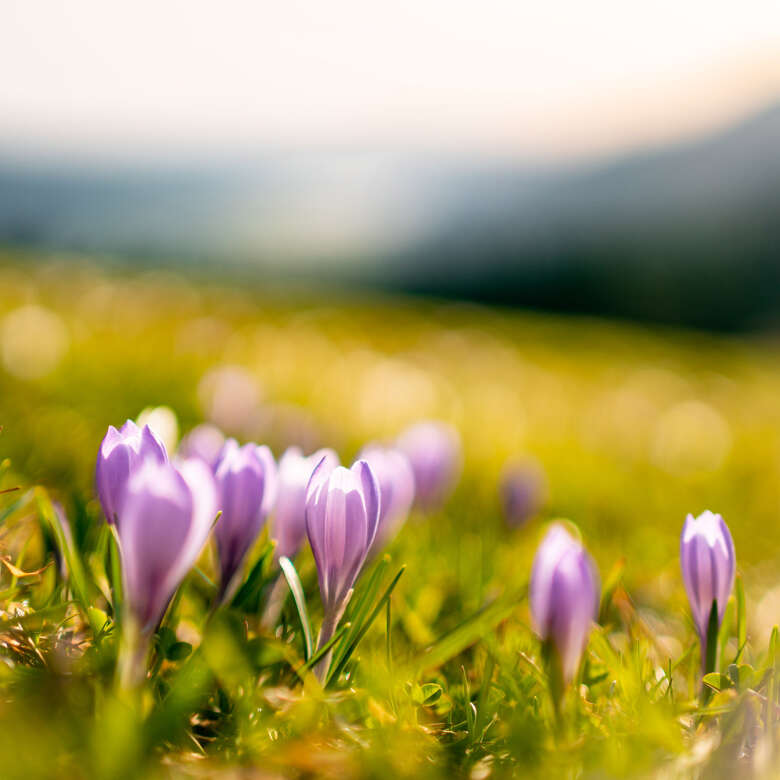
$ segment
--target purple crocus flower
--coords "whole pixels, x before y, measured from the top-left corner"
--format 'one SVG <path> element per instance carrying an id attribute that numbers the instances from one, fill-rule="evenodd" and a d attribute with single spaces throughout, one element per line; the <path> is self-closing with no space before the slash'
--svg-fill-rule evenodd
<path id="1" fill-rule="evenodd" d="M 324 612 L 318 645 L 322 647 L 331 637 L 351 596 L 352 589 L 375 537 L 379 521 L 380 489 L 375 476 L 366 461 L 358 460 L 350 469 L 332 464 L 323 457 L 312 475 L 307 488 L 306 503 L 306 529 L 317 567 L 320 591 Z M 327 656 L 318 666 L 317 673 L 322 676 L 330 663 Z"/>
<path id="2" fill-rule="evenodd" d="M 225 444 L 216 467 L 215 475 L 218 495 L 218 506 L 222 513 L 216 525 L 215 533 L 221 573 L 221 596 L 225 598 L 248 552 L 258 536 L 275 501 L 277 485 L 277 467 L 269 447 L 249 443 L 242 447 L 233 439 L 229 439 Z"/>
<path id="3" fill-rule="evenodd" d="M 177 466 L 148 457 L 135 468 L 128 481 L 117 516 L 117 535 L 122 567 L 126 603 L 140 633 L 148 635 L 160 621 L 173 594 L 198 557 L 206 541 L 216 513 L 216 490 L 211 472 L 205 464 L 197 460 L 184 461 Z"/>
<path id="4" fill-rule="evenodd" d="M 117 516 L 128 480 L 134 470 L 149 457 L 160 465 L 168 461 L 168 456 L 164 446 L 160 440 L 148 426 L 141 428 L 129 419 L 119 430 L 111 425 L 100 446 L 96 466 L 96 485 L 99 498 L 108 523 L 113 524 Z"/>
<path id="5" fill-rule="evenodd" d="M 186 458 L 194 457 L 199 458 L 208 464 L 212 469 L 216 466 L 225 442 L 225 436 L 219 428 L 209 423 L 204 423 L 195 427 L 184 437 L 179 446 L 179 454 Z"/>
<path id="6" fill-rule="evenodd" d="M 461 453 L 460 438 L 457 432 L 452 426 L 436 421 L 419 422 L 405 430 L 396 441 L 397 448 L 407 456 L 413 470 L 415 481 L 415 496 L 418 504 L 423 508 L 432 509 L 442 504 L 449 496 L 454 488 L 460 473 L 461 463 Z"/>
<path id="7" fill-rule="evenodd" d="M 369 445 L 361 451 L 359 457 L 367 462 L 377 479 L 380 490 L 380 506 L 379 523 L 372 549 L 374 554 L 394 537 L 406 519 L 414 499 L 415 481 L 411 465 L 408 458 L 400 450 L 376 445 Z"/>
<path id="8" fill-rule="evenodd" d="M 522 526 L 538 513 L 544 504 L 547 494 L 547 483 L 544 471 L 540 465 L 532 460 L 519 460 L 508 463 L 502 473 L 500 484 L 500 495 L 502 508 L 506 521 L 510 526 L 517 527 Z"/>
<path id="9" fill-rule="evenodd" d="M 696 518 L 689 514 L 683 527 L 680 544 L 680 557 L 683 579 L 701 644 L 702 664 L 706 667 L 708 625 L 713 602 L 717 602 L 718 628 L 722 621 L 727 602 L 734 584 L 736 568 L 736 559 L 733 541 L 729 530 L 721 515 L 706 511 Z"/>
<path id="10" fill-rule="evenodd" d="M 278 489 L 272 524 L 271 536 L 277 541 L 276 556 L 293 557 L 298 551 L 306 535 L 306 494 L 308 483 L 317 465 L 324 460 L 327 468 L 334 468 L 339 465 L 338 455 L 330 449 L 322 449 L 306 457 L 298 447 L 289 447 L 280 458 L 278 466 Z"/>
<path id="11" fill-rule="evenodd" d="M 571 536 L 562 525 L 555 524 L 549 530 L 536 552 L 531 573 L 529 597 L 534 626 L 543 641 L 552 643 L 560 663 L 560 671 L 565 682 L 571 681 L 576 673 L 590 633 L 591 625 L 597 614 L 599 588 L 594 564 L 580 543 Z"/>

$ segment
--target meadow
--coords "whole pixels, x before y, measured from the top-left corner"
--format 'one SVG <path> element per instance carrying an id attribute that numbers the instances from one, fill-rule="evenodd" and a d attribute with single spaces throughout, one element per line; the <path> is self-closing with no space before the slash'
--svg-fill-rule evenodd
<path id="1" fill-rule="evenodd" d="M 735 337 L 329 289 L 239 283 L 162 270 L 127 271 L 82 258 L 33 258 L 0 254 L 0 741 L 3 777 L 519 777 L 695 777 L 772 776 L 777 766 L 776 624 L 780 615 L 780 342 L 770 336 Z M 390 441 L 416 420 L 445 420 L 460 434 L 464 462 L 455 491 L 441 508 L 413 511 L 395 539 L 362 569 L 336 649 L 344 661 L 324 686 L 315 678 L 304 621 L 315 635 L 322 617 L 315 562 L 307 547 L 294 560 L 300 599 L 287 595 L 277 626 L 265 628 L 259 618 L 278 574 L 265 529 L 250 554 L 240 598 L 214 610 L 215 559 L 210 544 L 186 578 L 155 637 L 147 679 L 131 694 L 116 684 L 121 635 L 116 552 L 95 492 L 95 461 L 105 430 L 160 405 L 176 414 L 172 440 L 207 419 L 238 440 L 267 444 L 277 458 L 289 446 L 334 448 L 347 465 L 367 442 Z M 575 524 L 600 573 L 601 606 L 580 669 L 557 711 L 529 611 L 528 584 L 533 556 L 548 524 L 557 518 Z M 702 686 L 698 642 L 680 573 L 680 533 L 687 514 L 720 512 L 733 533 L 739 579 L 721 628 L 717 651 L 720 673 Z M 498 490 L 505 467 L 517 461 L 545 474 L 536 505 L 522 522 L 507 522 Z"/>

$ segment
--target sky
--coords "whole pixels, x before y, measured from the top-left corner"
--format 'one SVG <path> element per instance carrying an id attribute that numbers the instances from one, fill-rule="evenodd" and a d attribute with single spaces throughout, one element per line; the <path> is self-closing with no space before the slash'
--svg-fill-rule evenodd
<path id="1" fill-rule="evenodd" d="M 422 0 L 309 2 L 138 0 L 122 4 L 96 0 L 0 0 L 0 143 L 36 151 L 92 156 L 187 156 L 293 146 L 352 145 L 433 148 L 465 154 L 558 159 L 598 154 L 674 140 L 719 127 L 780 97 L 780 3 L 776 0 L 655 0 L 641 4 L 627 0 L 479 0 Z"/>

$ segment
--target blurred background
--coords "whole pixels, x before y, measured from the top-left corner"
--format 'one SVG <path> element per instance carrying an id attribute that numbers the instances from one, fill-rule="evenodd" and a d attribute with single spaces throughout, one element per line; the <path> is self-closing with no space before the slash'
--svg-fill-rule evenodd
<path id="1" fill-rule="evenodd" d="M 653 641 L 652 666 L 684 658 L 693 637 L 679 566 L 679 534 L 687 513 L 721 512 L 732 531 L 746 594 L 750 664 L 759 658 L 780 612 L 780 8 L 779 0 L 596 0 L 238 1 L 0 0 L 0 561 L 6 568 L 0 611 L 0 706 L 0 755 L 28 768 L 13 776 L 96 776 L 76 746 L 87 744 L 99 765 L 134 773 L 123 747 L 142 739 L 122 716 L 107 717 L 94 659 L 74 675 L 42 641 L 23 640 L 33 664 L 53 662 L 33 696 L 26 665 L 9 678 L 7 619 L 40 603 L 9 604 L 18 575 L 47 566 L 49 545 L 29 496 L 39 484 L 61 503 L 77 548 L 94 564 L 102 518 L 94 487 L 95 454 L 108 426 L 130 418 L 150 422 L 174 453 L 178 441 L 204 420 L 241 440 L 268 443 L 277 459 L 288 446 L 335 448 L 346 464 L 369 442 L 392 442 L 408 426 L 430 418 L 453 426 L 462 444 L 462 473 L 449 502 L 429 514 L 415 510 L 386 552 L 407 570 L 393 593 L 393 653 L 411 660 L 498 597 L 525 593 L 533 553 L 549 520 L 567 517 L 579 527 L 628 634 L 613 641 L 626 673 L 603 672 L 607 698 L 582 703 L 594 726 L 579 743 L 587 776 L 649 776 L 662 757 L 692 744 L 703 757 L 717 745 L 692 719 L 641 694 L 652 670 L 634 648 Z M 232 719 L 215 747 L 248 772 L 247 755 L 269 772 L 295 759 L 308 777 L 323 757 L 337 777 L 362 776 L 332 761 L 341 744 L 360 745 L 367 776 L 400 776 L 441 760 L 453 777 L 459 750 L 477 759 L 477 742 L 414 716 L 414 727 L 368 697 L 364 729 L 349 698 L 335 732 L 302 732 L 270 698 L 266 676 L 246 722 Z M 540 754 L 539 706 L 518 653 L 538 653 L 525 603 L 520 597 L 516 614 L 475 648 L 451 658 L 437 680 L 464 686 L 462 719 L 490 740 L 499 728 L 518 736 L 507 752 L 525 765 Z M 506 726 L 481 716 L 491 691 L 494 651 L 504 669 Z M 315 620 L 319 609 L 313 558 L 305 549 L 296 560 Z M 379 618 L 369 674 L 349 679 L 358 688 L 391 657 Z M 510 771 L 502 748 L 493 764 L 478 760 L 471 777 Z M 745 754 L 766 755 L 745 708 Z M 220 669 L 234 665 L 220 647 Z"/>
<path id="2" fill-rule="evenodd" d="M 418 583 L 447 577 L 456 546 L 461 609 L 477 576 L 486 589 L 524 578 L 535 543 L 526 535 L 530 517 L 568 517 L 580 524 L 604 572 L 626 555 L 628 580 L 640 597 L 661 603 L 679 588 L 677 537 L 686 513 L 719 510 L 731 524 L 748 586 L 768 594 L 764 613 L 771 628 L 780 599 L 775 562 L 780 552 L 780 262 L 780 10 L 774 0 L 633 4 L 611 0 L 454 4 L 436 0 L 370 4 L 136 2 L 125 8 L 92 0 L 62 4 L 4 1 L 0 37 L 0 454 L 14 461 L 4 485 L 44 483 L 78 516 L 100 517 L 93 495 L 94 457 L 105 429 L 152 408 L 173 441 L 203 419 L 242 439 L 268 442 L 277 456 L 288 446 L 335 446 L 346 462 L 369 440 L 393 440 L 404 427 L 426 417 L 449 421 L 462 436 L 465 468 L 457 494 L 439 522 L 460 528 L 445 545 L 412 523 L 399 543 Z M 518 475 L 513 501 L 528 505 L 527 517 L 503 518 L 499 486 L 512 463 Z"/>
<path id="3" fill-rule="evenodd" d="M 87 253 L 105 263 L 147 264 L 245 278 L 356 286 L 553 310 L 611 315 L 717 329 L 773 328 L 780 312 L 780 10 L 774 0 L 661 2 L 639 5 L 616 0 L 531 2 L 492 0 L 478 7 L 435 0 L 372 4 L 343 0 L 327 3 L 201 3 L 141 0 L 123 9 L 94 0 L 76 0 L 67 4 L 4 0 L 0 35 L 0 245 L 32 250 L 30 262 L 51 253 Z"/>

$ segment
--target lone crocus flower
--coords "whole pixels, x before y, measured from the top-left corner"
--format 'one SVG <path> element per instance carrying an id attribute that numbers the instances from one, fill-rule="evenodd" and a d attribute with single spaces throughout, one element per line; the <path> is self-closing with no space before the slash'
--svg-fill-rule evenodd
<path id="1" fill-rule="evenodd" d="M 736 565 L 734 545 L 730 532 L 721 515 L 706 511 L 698 517 L 687 516 L 681 535 L 680 554 L 682 574 L 694 621 L 700 638 L 702 665 L 705 672 L 715 671 L 714 643 L 711 647 L 709 641 L 715 642 L 735 579 Z M 716 606 L 717 624 L 714 636 L 710 636 L 709 623 L 714 604 Z"/>
<path id="2" fill-rule="evenodd" d="M 117 516 L 116 530 L 121 561 L 127 617 L 122 658 L 122 678 L 125 684 L 132 684 L 141 679 L 150 636 L 160 621 L 174 593 L 199 556 L 208 536 L 216 511 L 216 491 L 211 472 L 205 464 L 196 460 L 182 462 L 178 466 L 148 458 L 135 469 L 128 480 Z"/>
<path id="3" fill-rule="evenodd" d="M 543 641 L 553 651 L 554 669 L 551 678 L 560 675 L 561 681 L 568 684 L 575 676 L 591 630 L 591 625 L 597 614 L 599 588 L 594 564 L 580 543 L 571 536 L 561 524 L 555 524 L 550 528 L 538 549 L 533 564 L 530 583 L 530 603 L 534 626 Z"/>
<path id="4" fill-rule="evenodd" d="M 306 495 L 306 529 L 317 567 L 320 591 L 324 612 L 318 647 L 323 647 L 331 638 L 351 596 L 353 587 L 375 537 L 379 521 L 380 491 L 376 478 L 368 464 L 360 459 L 350 469 L 334 465 L 324 457 L 311 476 Z M 330 659 L 327 655 L 319 664 L 316 671 L 321 680 L 328 668 Z"/>
<path id="5" fill-rule="evenodd" d="M 382 447 L 378 445 L 369 445 L 362 450 L 359 457 L 367 462 L 377 479 L 380 490 L 380 508 L 379 523 L 372 549 L 373 554 L 377 552 L 397 534 L 407 517 L 413 501 L 415 488 L 414 475 L 408 458 L 398 449 Z"/>
<path id="6" fill-rule="evenodd" d="M 339 465 L 339 458 L 333 450 L 323 449 L 305 457 L 299 447 L 289 447 L 280 458 L 278 466 L 278 489 L 272 524 L 271 536 L 277 541 L 276 556 L 293 557 L 298 551 L 306 535 L 306 493 L 308 484 L 314 470 L 321 461 L 325 460 L 326 468 L 334 468 Z"/>
<path id="7" fill-rule="evenodd" d="M 247 553 L 257 538 L 275 501 L 277 485 L 277 469 L 273 456 L 268 447 L 249 443 L 242 447 L 231 438 L 224 445 L 215 473 L 218 497 L 218 507 L 222 514 L 216 525 L 215 532 L 221 575 L 221 599 L 226 599 Z"/>
<path id="8" fill-rule="evenodd" d="M 417 502 L 422 508 L 431 509 L 440 505 L 450 496 L 459 476 L 461 465 L 461 448 L 459 435 L 453 427 L 444 423 L 435 421 L 419 422 L 406 430 L 397 438 L 396 445 L 409 459 L 415 477 L 415 495 Z"/>
<path id="9" fill-rule="evenodd" d="M 530 459 L 514 461 L 507 464 L 502 473 L 500 484 L 500 497 L 504 516 L 508 525 L 515 527 L 523 526 L 540 511 L 547 497 L 547 481 L 542 467 L 535 461 Z"/>
<path id="10" fill-rule="evenodd" d="M 98 495 L 107 520 L 111 525 L 115 522 L 129 477 L 139 464 L 150 458 L 160 465 L 168 461 L 168 456 L 164 445 L 148 426 L 140 427 L 129 419 L 119 430 L 110 425 L 100 447 L 96 465 L 96 483 Z"/>
<path id="11" fill-rule="evenodd" d="M 186 458 L 194 457 L 205 461 L 212 469 L 216 466 L 225 442 L 225 436 L 216 426 L 206 423 L 194 427 L 182 440 L 179 446 L 179 454 Z"/>

